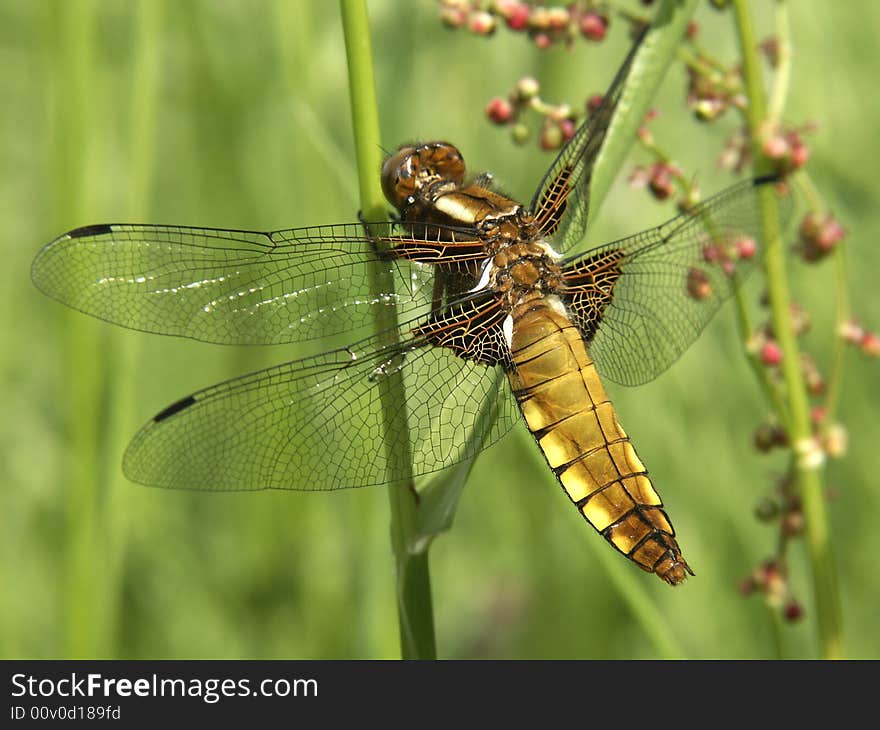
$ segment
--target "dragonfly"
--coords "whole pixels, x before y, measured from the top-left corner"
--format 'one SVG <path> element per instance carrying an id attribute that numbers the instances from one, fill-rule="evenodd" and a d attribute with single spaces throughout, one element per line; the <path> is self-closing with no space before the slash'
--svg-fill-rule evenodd
<path id="1" fill-rule="evenodd" d="M 131 481 L 157 487 L 217 491 L 273 489 L 328 490 L 404 482 L 468 461 L 523 420 L 563 490 L 583 518 L 626 558 L 673 586 L 693 574 L 680 549 L 665 507 L 604 389 L 604 379 L 628 386 L 645 383 L 667 369 L 689 346 L 759 258 L 759 190 L 775 181 L 770 177 L 743 181 L 652 229 L 576 253 L 589 225 L 591 175 L 639 46 L 635 42 L 598 107 L 558 152 L 527 205 L 498 191 L 490 175 L 469 178 L 460 150 L 444 141 L 404 145 L 384 160 L 381 185 L 396 214 L 379 223 L 356 222 L 272 231 L 229 230 L 169 225 L 97 224 L 73 229 L 47 244 L 33 261 L 32 278 L 40 291 L 77 310 L 126 328 L 223 344 L 285 344 L 350 333 L 352 344 L 231 379 L 181 398 L 155 415 L 134 437 L 123 457 L 123 471 Z M 397 321 L 379 332 L 373 322 L 391 309 Z M 389 413 L 406 428 L 386 429 Z M 376 289 L 382 276 L 393 285 Z M 389 404 L 388 392 L 403 394 Z"/>

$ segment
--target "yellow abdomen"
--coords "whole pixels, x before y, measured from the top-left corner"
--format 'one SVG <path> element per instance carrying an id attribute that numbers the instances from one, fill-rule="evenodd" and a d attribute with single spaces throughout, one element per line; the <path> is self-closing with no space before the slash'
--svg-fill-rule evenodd
<path id="1" fill-rule="evenodd" d="M 620 425 L 579 332 L 563 312 L 550 307 L 544 299 L 534 298 L 520 304 L 512 310 L 513 330 L 511 348 L 514 363 L 507 376 L 529 428 L 567 494 L 590 524 L 616 548 L 646 571 L 653 572 L 670 584 L 678 584 L 692 572 L 682 557 L 670 523 L 644 466 L 637 456 L 630 440 Z"/>

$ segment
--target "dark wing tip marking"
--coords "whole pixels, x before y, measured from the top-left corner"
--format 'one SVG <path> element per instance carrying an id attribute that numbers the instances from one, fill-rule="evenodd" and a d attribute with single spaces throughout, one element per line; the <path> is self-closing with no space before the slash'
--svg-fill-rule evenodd
<path id="1" fill-rule="evenodd" d="M 69 238 L 77 238 L 104 235 L 108 234 L 112 232 L 112 226 L 109 224 L 91 224 L 74 229 L 66 234 Z"/>
<path id="2" fill-rule="evenodd" d="M 152 419 L 153 423 L 158 423 L 170 417 L 195 404 L 197 399 L 191 395 L 177 401 L 166 408 L 159 413 Z"/>
<path id="3" fill-rule="evenodd" d="M 75 228 L 67 234 L 68 238 L 85 238 L 88 236 L 105 236 L 109 233 L 113 233 L 113 227 L 108 223 L 93 223 L 92 225 Z"/>

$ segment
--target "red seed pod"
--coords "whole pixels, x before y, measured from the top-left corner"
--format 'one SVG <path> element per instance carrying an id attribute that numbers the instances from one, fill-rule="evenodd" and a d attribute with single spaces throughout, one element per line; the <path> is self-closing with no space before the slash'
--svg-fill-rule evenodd
<path id="1" fill-rule="evenodd" d="M 505 124 L 511 120 L 513 116 L 513 107 L 511 103 L 505 99 L 498 97 L 491 100 L 487 105 L 485 109 L 486 116 L 494 123 L 501 125 Z"/>
<path id="2" fill-rule="evenodd" d="M 840 222 L 833 217 L 830 213 L 823 219 L 817 235 L 817 244 L 822 250 L 829 251 L 838 243 L 845 238 L 846 232 Z"/>
<path id="3" fill-rule="evenodd" d="M 545 124 L 542 129 L 540 139 L 540 147 L 546 151 L 558 149 L 563 144 L 563 133 L 557 124 Z"/>
<path id="4" fill-rule="evenodd" d="M 782 359 L 782 350 L 776 341 L 768 339 L 761 347 L 759 357 L 762 363 L 768 366 L 774 366 L 779 365 Z"/>
<path id="5" fill-rule="evenodd" d="M 496 22 L 493 15 L 486 11 L 476 11 L 471 13 L 468 19 L 468 27 L 474 34 L 485 36 L 491 35 L 496 30 Z"/>
<path id="6" fill-rule="evenodd" d="M 790 139 L 791 151 L 791 161 L 792 169 L 796 170 L 805 166 L 809 160 L 810 154 L 809 148 L 801 139 L 797 134 L 793 134 Z"/>
<path id="7" fill-rule="evenodd" d="M 767 157 L 774 160 L 781 160 L 790 154 L 790 147 L 788 139 L 783 134 L 774 134 L 766 139 L 762 146 L 762 150 Z"/>
<path id="8" fill-rule="evenodd" d="M 576 126 L 574 120 L 567 118 L 559 121 L 558 125 L 562 133 L 564 140 L 566 141 L 572 138 L 576 131 Z"/>
<path id="9" fill-rule="evenodd" d="M 553 41 L 551 37 L 546 33 L 537 33 L 534 37 L 534 42 L 537 47 L 542 50 L 545 50 L 553 45 Z"/>
<path id="10" fill-rule="evenodd" d="M 587 40 L 598 41 L 603 40 L 607 32 L 608 24 L 608 17 L 594 12 L 586 12 L 581 18 L 579 23 L 581 32 Z"/>
<path id="11" fill-rule="evenodd" d="M 784 608 L 783 613 L 785 620 L 791 622 L 795 622 L 801 619 L 804 614 L 804 609 L 798 602 L 791 598 L 786 604 Z"/>
<path id="12" fill-rule="evenodd" d="M 697 301 L 701 301 L 709 298 L 712 294 L 712 290 L 711 283 L 707 274 L 701 268 L 693 267 L 688 271 L 687 280 L 687 291 L 690 297 Z"/>
<path id="13" fill-rule="evenodd" d="M 865 331 L 862 336 L 859 342 L 859 348 L 864 354 L 870 357 L 880 357 L 880 337 L 873 332 Z"/>
<path id="14" fill-rule="evenodd" d="M 674 190 L 672 179 L 673 168 L 664 163 L 657 163 L 651 167 L 651 175 L 649 183 L 650 190 L 656 199 L 661 200 L 666 200 L 673 194 Z"/>
<path id="15" fill-rule="evenodd" d="M 602 103 L 604 98 L 602 94 L 593 94 L 588 100 L 586 105 L 587 113 L 590 114 L 596 111 L 600 107 Z"/>
<path id="16" fill-rule="evenodd" d="M 505 19 L 507 25 L 511 30 L 518 31 L 524 30 L 528 27 L 530 14 L 531 10 L 528 4 L 514 0 L 511 2 L 497 3 L 499 10 Z"/>
<path id="17" fill-rule="evenodd" d="M 819 425 L 826 419 L 827 415 L 827 407 L 817 405 L 812 407 L 810 413 L 811 420 L 814 425 Z"/>
<path id="18" fill-rule="evenodd" d="M 846 237 L 846 231 L 837 219 L 831 214 L 822 214 L 815 212 L 810 212 L 803 218 L 799 231 L 799 249 L 804 260 L 811 262 L 819 261 L 832 251 L 834 247 Z"/>
<path id="19" fill-rule="evenodd" d="M 741 236 L 734 241 L 734 248 L 738 257 L 742 259 L 751 259 L 757 254 L 757 243 L 753 237 Z"/>

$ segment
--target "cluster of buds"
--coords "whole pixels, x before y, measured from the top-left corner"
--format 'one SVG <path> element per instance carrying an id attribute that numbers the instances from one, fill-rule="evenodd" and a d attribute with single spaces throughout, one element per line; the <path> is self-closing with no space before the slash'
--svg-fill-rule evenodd
<path id="1" fill-rule="evenodd" d="M 840 327 L 839 334 L 847 343 L 856 346 L 864 355 L 874 358 L 880 358 L 880 336 L 876 333 L 864 328 L 855 320 L 849 320 Z"/>
<path id="2" fill-rule="evenodd" d="M 776 172 L 781 175 L 787 175 L 805 166 L 809 159 L 810 151 L 803 139 L 803 135 L 813 131 L 814 126 L 809 124 L 799 128 L 791 128 L 776 124 L 767 126 L 762 135 L 762 150 L 765 156 L 774 164 Z"/>
<path id="3" fill-rule="evenodd" d="M 694 300 L 701 301 L 713 296 L 712 279 L 709 267 L 718 267 L 727 278 L 736 272 L 738 262 L 754 259 L 757 254 L 757 245 L 753 237 L 742 235 L 722 240 L 711 239 L 703 244 L 702 251 L 704 266 L 693 266 L 687 271 L 686 289 L 689 296 Z M 765 337 L 763 341 L 754 345 L 755 350 L 760 349 L 762 361 L 769 365 L 777 365 L 782 356 L 775 342 Z"/>
<path id="4" fill-rule="evenodd" d="M 695 64 L 688 66 L 687 104 L 698 121 L 713 121 L 723 115 L 731 106 L 745 108 L 746 102 L 742 90 L 742 78 L 738 69 L 720 70 L 709 61 L 698 56 Z"/>
<path id="5" fill-rule="evenodd" d="M 673 163 L 661 160 L 646 166 L 638 166 L 633 169 L 628 178 L 629 185 L 634 188 L 646 188 L 655 199 L 662 201 L 669 199 L 674 193 L 676 182 L 686 186 L 687 182 L 681 169 Z"/>
<path id="6" fill-rule="evenodd" d="M 718 164 L 721 169 L 728 170 L 738 174 L 742 173 L 751 162 L 752 157 L 749 139 L 744 129 L 740 128 L 727 139 L 721 152 L 718 157 Z"/>
<path id="7" fill-rule="evenodd" d="M 656 200 L 664 201 L 670 198 L 678 189 L 682 192 L 676 204 L 680 212 L 686 212 L 699 202 L 700 198 L 699 190 L 695 184 L 687 178 L 681 168 L 670 160 L 668 155 L 659 147 L 648 124 L 659 116 L 657 109 L 650 109 L 638 130 L 637 137 L 642 147 L 652 155 L 654 160 L 651 164 L 636 166 L 628 177 L 629 184 L 634 188 L 646 188 Z"/>
<path id="8" fill-rule="evenodd" d="M 524 77 L 518 81 L 514 91 L 505 98 L 499 97 L 492 99 L 486 107 L 485 112 L 490 121 L 501 126 L 510 126 L 513 141 L 518 144 L 524 143 L 530 137 L 530 129 L 524 117 L 528 111 L 534 111 L 542 117 L 540 138 L 540 147 L 545 150 L 558 149 L 575 134 L 579 120 L 582 116 L 567 105 L 550 105 L 540 99 L 538 81 L 531 77 Z M 588 101 L 587 110 L 591 108 Z"/>
<path id="9" fill-rule="evenodd" d="M 783 448 L 789 446 L 789 440 L 787 432 L 778 423 L 768 420 L 758 426 L 753 435 L 753 442 L 756 449 L 760 452 L 765 453 L 777 448 Z"/>
<path id="10" fill-rule="evenodd" d="M 826 390 L 826 385 L 815 361 L 809 353 L 803 352 L 801 355 L 801 368 L 808 391 L 811 395 L 817 397 L 823 395 Z"/>
<path id="11" fill-rule="evenodd" d="M 751 575 L 739 582 L 739 589 L 742 595 L 747 596 L 755 594 L 762 595 L 769 606 L 781 611 L 786 621 L 793 622 L 801 619 L 804 613 L 803 606 L 792 596 L 786 569 L 781 561 L 773 559 L 765 562 L 755 569 Z"/>
<path id="12" fill-rule="evenodd" d="M 500 24 L 515 32 L 525 33 L 541 49 L 548 48 L 560 42 L 571 44 L 578 35 L 592 41 L 602 41 L 606 34 L 611 20 L 605 3 L 594 0 L 583 0 L 566 5 L 551 6 L 518 0 L 441 0 L 441 19 L 448 27 L 455 28 L 465 27 L 473 33 L 484 36 L 492 35 Z"/>
<path id="13" fill-rule="evenodd" d="M 812 263 L 820 261 L 826 257 L 846 236 L 846 231 L 840 222 L 830 213 L 825 214 L 810 212 L 805 215 L 799 228 L 799 238 L 795 249 L 806 262 Z"/>

